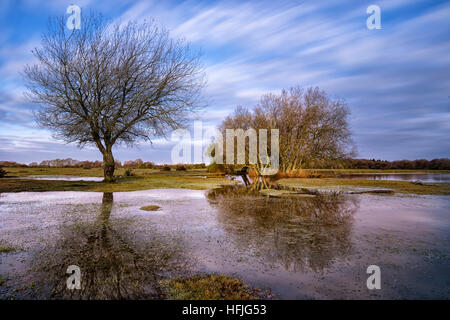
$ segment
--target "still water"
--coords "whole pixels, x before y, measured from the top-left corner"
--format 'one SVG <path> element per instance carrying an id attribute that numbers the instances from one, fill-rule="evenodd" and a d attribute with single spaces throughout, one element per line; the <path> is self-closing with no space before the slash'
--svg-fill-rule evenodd
<path id="1" fill-rule="evenodd" d="M 317 198 L 289 199 L 267 198 L 243 191 L 242 187 L 209 191 L 167 189 L 117 193 L 64 192 L 22 193 L 5 193 L 0 195 L 0 244 L 12 246 L 18 249 L 8 253 L 0 253 L 0 276 L 6 280 L 0 288 L 0 298 L 21 298 L 156 299 L 165 297 L 158 280 L 173 276 L 187 276 L 198 273 L 223 273 L 240 278 L 253 287 L 271 290 L 275 299 L 347 299 L 450 298 L 450 196 L 425 196 L 415 197 L 397 196 L 328 194 Z M 69 265 L 78 265 L 82 273 L 82 290 L 70 293 L 66 288 L 66 270 Z M 381 268 L 382 290 L 368 290 L 366 285 L 368 265 L 377 265 Z M 141 211 L 140 207 L 154 204 L 162 208 L 153 212 Z"/>
<path id="2" fill-rule="evenodd" d="M 409 181 L 413 182 L 418 181 L 429 183 L 450 183 L 450 174 L 444 173 L 446 174 L 419 174 L 415 173 L 409 174 L 399 173 L 401 174 L 358 174 L 340 175 L 339 178 L 350 179 L 376 180 L 386 180 L 405 181 Z"/>

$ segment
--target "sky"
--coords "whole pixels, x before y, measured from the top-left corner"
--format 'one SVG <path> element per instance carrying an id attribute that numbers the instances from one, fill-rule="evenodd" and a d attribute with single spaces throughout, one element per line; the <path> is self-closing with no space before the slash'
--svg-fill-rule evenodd
<path id="1" fill-rule="evenodd" d="M 369 0 L 327 1 L 307 0 L 285 1 L 207 1 L 54 0 L 0 0 L 0 160 L 18 161 L 23 163 L 69 157 L 79 160 L 101 160 L 101 154 L 93 147 L 79 149 L 76 145 L 64 143 L 53 138 L 50 132 L 37 126 L 32 113 L 39 107 L 29 102 L 24 95 L 26 89 L 21 74 L 25 66 L 37 62 L 30 51 L 39 45 L 49 17 L 65 15 L 67 7 L 72 4 L 80 6 L 83 12 L 96 11 L 115 21 L 125 22 L 130 20 L 141 21 L 154 19 L 169 30 L 172 37 L 185 39 L 202 52 L 207 80 L 203 93 L 210 105 L 198 115 L 206 127 L 216 126 L 239 105 L 250 107 L 256 105 L 263 93 L 278 93 L 284 88 L 318 86 L 332 97 L 345 99 L 351 111 L 350 124 L 358 150 L 357 157 L 393 160 L 450 157 L 450 2 L 434 0 Z M 132 148 L 121 146 L 114 148 L 115 158 L 123 161 L 140 158 L 158 163 L 170 163 L 170 153 L 176 142 L 156 137 L 152 144 L 144 143 Z M 366 11 L 371 4 L 380 6 L 381 29 L 368 29 L 366 23 L 370 15 Z"/>

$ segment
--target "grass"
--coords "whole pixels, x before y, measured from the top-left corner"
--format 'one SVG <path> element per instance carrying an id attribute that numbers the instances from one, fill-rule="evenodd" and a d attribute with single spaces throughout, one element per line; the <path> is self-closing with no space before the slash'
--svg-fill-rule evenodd
<path id="1" fill-rule="evenodd" d="M 222 185 L 227 185 L 236 183 L 219 175 L 207 173 L 205 169 L 196 169 L 184 171 L 162 171 L 154 169 L 134 169 L 135 176 L 125 177 L 125 169 L 116 170 L 116 176 L 122 176 L 114 183 L 108 183 L 89 181 L 52 181 L 25 179 L 0 179 L 0 192 L 13 192 L 32 191 L 36 192 L 47 191 L 79 191 L 102 192 L 118 192 L 154 189 L 161 189 L 180 188 L 202 190 L 216 188 Z M 450 195 L 450 183 L 424 183 L 420 185 L 407 181 L 365 180 L 329 178 L 317 178 L 313 179 L 303 178 L 278 179 L 278 183 L 289 186 L 312 188 L 354 187 L 391 189 L 398 193 L 413 194 Z M 94 177 L 100 177 L 104 174 L 101 168 L 86 169 L 78 168 L 7 168 L 9 177 L 23 177 L 35 175 L 64 175 Z M 322 169 L 314 170 L 306 169 L 311 171 L 320 172 L 326 175 L 368 173 L 449 173 L 450 171 L 410 170 L 364 170 L 344 169 L 336 170 Z"/>
<path id="2" fill-rule="evenodd" d="M 150 205 L 148 206 L 144 206 L 140 208 L 140 210 L 149 211 L 156 211 L 161 208 L 159 207 L 161 206 L 155 205 Z"/>
<path id="3" fill-rule="evenodd" d="M 30 191 L 34 192 L 53 191 L 117 192 L 132 191 L 154 189 L 179 188 L 202 190 L 216 188 L 222 185 L 233 184 L 234 182 L 214 174 L 208 174 L 205 169 L 196 169 L 184 171 L 162 171 L 151 169 L 138 169 L 134 170 L 136 176 L 128 177 L 124 177 L 124 169 L 118 169 L 115 175 L 120 176 L 115 183 L 107 183 L 91 181 L 71 181 L 19 179 L 0 179 L 0 192 L 21 192 Z M 91 176 L 102 176 L 102 169 L 44 168 L 8 168 L 8 175 L 12 177 L 24 177 L 34 175 L 54 175 Z"/>
<path id="4" fill-rule="evenodd" d="M 177 278 L 161 281 L 161 285 L 167 290 L 168 299 L 175 300 L 251 300 L 258 299 L 257 290 L 252 290 L 240 280 L 223 275 L 196 275 L 189 278 Z"/>
<path id="5" fill-rule="evenodd" d="M 12 252 L 16 250 L 17 249 L 11 246 L 3 245 L 4 246 L 0 246 L 0 253 L 7 253 Z"/>
<path id="6" fill-rule="evenodd" d="M 302 179 L 293 178 L 289 179 L 283 179 L 276 181 L 282 185 L 292 187 L 319 188 L 348 187 L 352 187 L 380 189 L 390 189 L 398 193 L 411 194 L 434 195 L 450 195 L 450 183 L 444 183 L 435 184 L 431 183 L 415 184 L 413 182 L 405 181 L 374 180 L 365 180 L 329 178 L 313 179 Z"/>

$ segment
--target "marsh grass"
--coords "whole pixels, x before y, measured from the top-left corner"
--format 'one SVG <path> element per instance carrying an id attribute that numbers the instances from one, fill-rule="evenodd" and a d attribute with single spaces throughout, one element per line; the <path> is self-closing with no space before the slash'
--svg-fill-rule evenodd
<path id="1" fill-rule="evenodd" d="M 245 283 L 238 279 L 224 275 L 214 274 L 212 275 L 197 275 L 187 278 L 176 278 L 168 280 L 162 280 L 160 283 L 167 292 L 167 298 L 173 300 L 251 300 L 258 299 L 258 289 L 254 290 L 250 289 Z"/>

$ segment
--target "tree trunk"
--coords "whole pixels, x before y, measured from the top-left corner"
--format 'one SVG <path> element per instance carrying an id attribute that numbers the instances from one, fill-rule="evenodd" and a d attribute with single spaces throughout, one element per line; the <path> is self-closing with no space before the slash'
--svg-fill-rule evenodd
<path id="1" fill-rule="evenodd" d="M 114 176 L 115 164 L 113 155 L 111 150 L 107 150 L 103 155 L 104 178 L 104 182 L 113 182 L 114 180 Z"/>

